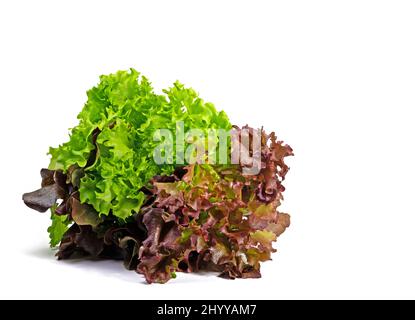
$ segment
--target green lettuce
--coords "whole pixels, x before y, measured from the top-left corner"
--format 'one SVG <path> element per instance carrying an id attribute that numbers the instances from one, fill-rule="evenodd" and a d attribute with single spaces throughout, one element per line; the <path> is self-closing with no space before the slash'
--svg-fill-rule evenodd
<path id="1" fill-rule="evenodd" d="M 56 206 L 55 208 L 55 206 L 51 208 L 51 218 L 52 222 L 49 228 L 48 229 L 50 241 L 50 246 L 52 247 L 56 247 L 60 242 L 63 236 L 66 232 L 68 230 L 68 226 L 72 223 L 67 215 L 60 216 L 55 213 Z"/>
<path id="2" fill-rule="evenodd" d="M 81 179 L 79 189 L 81 202 L 92 205 L 96 211 L 103 215 L 111 213 L 117 217 L 124 220 L 140 209 L 146 197 L 140 190 L 145 187 L 153 176 L 160 174 L 171 174 L 176 167 L 170 164 L 158 165 L 153 161 L 153 150 L 161 142 L 153 141 L 154 132 L 158 129 L 168 129 L 175 135 L 177 122 L 183 122 L 185 130 L 196 128 L 204 130 L 213 129 L 230 129 L 231 125 L 225 113 L 217 111 L 213 104 L 204 102 L 193 89 L 185 87 L 178 82 L 161 94 L 154 93 L 151 83 L 136 70 L 120 71 L 114 74 L 101 76 L 99 84 L 87 92 L 88 99 L 83 109 L 78 116 L 79 123 L 71 132 L 69 141 L 56 148 L 50 148 L 51 160 L 49 170 L 61 170 L 66 173 L 73 165 L 84 169 L 84 175 Z M 174 152 L 172 162 L 176 163 Z"/>

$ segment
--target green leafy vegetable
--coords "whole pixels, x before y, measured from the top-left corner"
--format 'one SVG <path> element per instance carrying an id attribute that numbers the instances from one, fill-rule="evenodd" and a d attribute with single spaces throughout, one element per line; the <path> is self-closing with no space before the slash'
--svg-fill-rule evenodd
<path id="1" fill-rule="evenodd" d="M 143 275 L 149 283 L 164 283 L 176 276 L 176 272 L 196 272 L 200 270 L 212 270 L 229 279 L 260 277 L 260 263 L 271 258 L 274 243 L 290 224 L 290 215 L 278 211 L 285 189 L 282 183 L 289 169 L 284 160 L 294 153 L 290 147 L 277 139 L 274 133 L 268 135 L 261 130 L 260 142 L 262 150 L 254 150 L 252 145 L 245 147 L 250 154 L 259 153 L 260 167 L 257 175 L 245 175 L 243 171 L 251 165 L 242 161 L 237 164 L 185 164 L 183 152 L 190 143 L 193 147 L 204 142 L 193 135 L 193 143 L 183 137 L 186 131 L 197 128 L 206 138 L 213 130 L 234 128 L 234 141 L 241 142 L 246 131 L 252 140 L 255 130 L 247 126 L 241 129 L 231 125 L 225 113 L 217 111 L 213 104 L 204 102 L 193 89 L 185 87 L 178 82 L 161 94 L 156 94 L 149 81 L 133 69 L 99 77 L 99 84 L 87 92 L 88 100 L 78 116 L 79 123 L 71 132 L 69 141 L 56 148 L 50 148 L 51 161 L 48 169 L 41 169 L 41 189 L 23 195 L 24 204 L 40 212 L 51 210 L 52 225 L 48 228 L 51 247 L 59 245 L 58 259 L 67 259 L 87 256 L 98 258 L 123 259 L 125 267 Z M 160 129 L 168 129 L 177 140 L 166 164 L 157 164 L 153 157 L 155 150 L 166 154 L 168 147 L 156 133 Z M 207 150 L 206 157 L 216 156 L 216 151 Z M 230 158 L 230 144 L 225 150 Z"/>
<path id="2" fill-rule="evenodd" d="M 87 92 L 88 100 L 78 117 L 79 125 L 72 130 L 70 140 L 59 147 L 49 149 L 52 157 L 49 169 L 66 171 L 72 166 L 86 167 L 79 189 L 81 202 L 91 204 L 99 214 L 107 215 L 111 212 L 117 217 L 124 219 L 139 211 L 145 199 L 144 194 L 139 191 L 154 176 L 161 173 L 170 174 L 175 170 L 173 165 L 157 165 L 152 158 L 153 150 L 160 143 L 153 140 L 154 132 L 161 128 L 176 132 L 176 123 L 182 120 L 185 130 L 195 127 L 206 131 L 211 128 L 231 129 L 231 125 L 225 113 L 216 111 L 213 105 L 202 100 L 193 89 L 186 88 L 177 81 L 173 87 L 164 91 L 165 95 L 155 94 L 149 81 L 132 68 L 130 71 L 121 71 L 100 78 L 100 84 Z M 92 163 L 87 167 L 91 152 L 96 149 L 96 156 Z M 100 133 L 94 137 L 96 130 Z"/>
<path id="3" fill-rule="evenodd" d="M 51 225 L 48 229 L 50 240 L 50 246 L 52 247 L 56 247 L 60 242 L 63 236 L 68 229 L 68 227 L 71 223 L 68 216 L 60 216 L 55 213 L 55 208 L 51 208 L 52 214 L 51 212 L 51 217 L 52 223 Z"/>

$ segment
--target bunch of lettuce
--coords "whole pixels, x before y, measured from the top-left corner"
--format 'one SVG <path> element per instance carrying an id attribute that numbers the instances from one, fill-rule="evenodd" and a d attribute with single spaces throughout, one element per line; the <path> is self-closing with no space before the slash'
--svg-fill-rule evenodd
<path id="1" fill-rule="evenodd" d="M 147 281 L 163 283 L 176 276 L 176 272 L 218 271 L 222 276 L 230 279 L 260 277 L 260 262 L 270 260 L 273 250 L 272 243 L 289 225 L 289 216 L 278 211 L 284 189 L 282 183 L 288 170 L 283 158 L 293 154 L 290 147 L 277 140 L 274 133 L 268 135 L 261 131 L 261 169 L 258 175 L 242 175 L 243 165 L 224 165 L 194 164 L 190 165 L 158 164 L 153 160 L 153 151 L 160 142 L 154 141 L 154 133 L 159 129 L 168 129 L 175 134 L 179 120 L 184 124 L 184 131 L 195 127 L 206 133 L 211 129 L 231 130 L 232 126 L 224 112 L 218 112 L 212 104 L 204 102 L 195 91 L 177 82 L 161 94 L 156 94 L 147 79 L 132 69 L 101 77 L 98 85 L 87 92 L 88 99 L 79 116 L 79 125 L 71 130 L 70 140 L 57 148 L 50 148 L 51 161 L 48 169 L 41 169 L 42 189 L 22 195 L 26 205 L 41 212 L 51 209 L 50 243 L 52 247 L 59 246 L 58 259 L 88 257 L 124 260 L 126 267 L 144 275 Z M 241 129 L 234 127 L 236 140 L 241 138 Z M 256 131 L 252 128 L 243 127 L 252 134 Z M 172 163 L 176 163 L 174 151 Z"/>

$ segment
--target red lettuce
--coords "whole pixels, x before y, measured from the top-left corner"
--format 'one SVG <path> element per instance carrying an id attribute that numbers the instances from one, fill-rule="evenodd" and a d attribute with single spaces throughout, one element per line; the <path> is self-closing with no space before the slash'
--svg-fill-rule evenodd
<path id="1" fill-rule="evenodd" d="M 55 206 L 54 215 L 66 217 L 67 225 L 72 224 L 63 235 L 57 255 L 59 259 L 88 257 L 124 260 L 125 267 L 144 275 L 148 283 L 158 282 L 163 283 L 175 277 L 176 272 L 197 272 L 201 270 L 219 271 L 221 277 L 231 279 L 260 277 L 260 263 L 271 258 L 271 253 L 275 252 L 272 243 L 283 233 L 290 223 L 289 215 L 278 210 L 283 196 L 284 187 L 282 183 L 289 169 L 285 162 L 285 158 L 293 154 L 292 149 L 276 139 L 274 132 L 268 135 L 262 132 L 261 141 L 261 169 L 259 175 L 243 175 L 242 165 L 190 165 L 176 168 L 172 175 L 155 175 L 148 185 L 139 191 L 147 196 L 142 209 L 124 221 L 111 214 L 102 216 L 90 205 L 81 202 L 79 198 L 79 180 L 83 175 L 83 168 L 74 166 L 65 174 L 61 171 L 41 170 L 42 188 L 37 191 L 23 195 L 23 199 L 28 206 L 42 212 Z M 236 128 L 237 132 L 236 139 L 240 138 L 240 129 Z M 58 199 L 62 200 L 60 206 L 56 205 Z M 253 134 L 253 129 L 246 127 L 249 131 Z"/>

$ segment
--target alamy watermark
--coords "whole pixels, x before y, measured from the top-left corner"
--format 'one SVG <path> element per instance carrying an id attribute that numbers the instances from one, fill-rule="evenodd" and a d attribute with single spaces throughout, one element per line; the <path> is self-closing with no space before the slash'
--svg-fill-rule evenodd
<path id="1" fill-rule="evenodd" d="M 261 166 L 261 130 L 248 129 L 248 128 L 226 130 L 222 129 L 205 129 L 205 130 L 193 128 L 186 130 L 182 121 L 178 121 L 174 132 L 168 129 L 160 129 L 156 130 L 153 136 L 153 141 L 159 142 L 153 152 L 153 159 L 158 164 L 174 164 L 178 165 L 193 164 L 241 164 L 244 175 L 256 175 L 260 172 Z"/>

